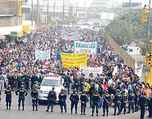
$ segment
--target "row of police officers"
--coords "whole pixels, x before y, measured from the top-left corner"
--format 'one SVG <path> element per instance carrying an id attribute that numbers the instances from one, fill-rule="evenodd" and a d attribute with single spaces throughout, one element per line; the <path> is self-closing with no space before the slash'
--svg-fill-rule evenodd
<path id="1" fill-rule="evenodd" d="M 93 117 L 95 112 L 98 117 L 99 109 L 102 105 L 103 111 L 103 116 L 108 116 L 109 112 L 109 106 L 113 106 L 114 108 L 114 115 L 118 115 L 122 113 L 122 112 L 125 114 L 127 110 L 127 106 L 128 108 L 128 113 L 133 112 L 131 113 L 138 111 L 140 108 L 141 112 L 141 115 L 140 113 L 141 118 L 139 119 L 144 119 L 145 110 L 146 104 L 148 105 L 149 115 L 149 117 L 152 117 L 152 97 L 147 98 L 144 94 L 145 93 L 141 93 L 137 95 L 132 91 L 128 91 L 128 93 L 124 92 L 126 91 L 121 91 L 118 89 L 117 89 L 115 94 L 113 95 L 111 95 L 107 92 L 109 91 L 105 91 L 102 96 L 97 92 L 95 91 L 90 97 L 92 98 L 87 98 L 90 96 L 84 92 L 83 92 L 79 95 L 75 90 L 73 91 L 69 98 L 71 103 L 71 108 L 70 110 L 72 115 L 74 111 L 76 115 L 78 112 L 78 105 L 80 101 L 81 107 L 81 115 L 85 115 L 86 114 L 86 110 L 87 104 L 89 100 L 91 101 L 90 105 L 92 109 L 92 115 Z M 21 88 L 15 91 L 15 92 L 18 97 L 18 110 L 22 109 L 24 112 L 24 108 L 25 98 L 27 95 L 28 94 L 25 88 L 24 89 L 24 85 L 21 85 Z M 63 90 L 62 89 L 58 97 L 61 113 L 65 112 L 66 114 L 67 110 L 67 95 L 65 91 Z M 51 112 L 53 112 L 54 105 L 56 104 L 57 96 L 55 91 L 53 87 L 52 89 L 48 94 L 47 109 L 46 111 L 48 112 L 51 106 Z M 37 84 L 35 84 L 32 89 L 31 91 L 32 103 L 33 111 L 38 111 L 38 90 L 39 88 Z M 11 87 L 9 84 L 5 91 L 6 97 L 6 109 L 9 110 L 11 109 L 12 97 L 12 92 Z"/>

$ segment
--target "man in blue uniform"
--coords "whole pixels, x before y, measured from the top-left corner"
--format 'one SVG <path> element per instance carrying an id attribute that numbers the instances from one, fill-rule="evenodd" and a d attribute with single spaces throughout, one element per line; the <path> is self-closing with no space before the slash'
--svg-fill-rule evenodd
<path id="1" fill-rule="evenodd" d="M 107 116 L 108 116 L 109 110 L 110 99 L 111 100 L 109 93 L 108 95 L 108 92 L 104 92 L 106 93 L 103 95 L 103 116 L 105 116 L 105 111 Z"/>
<path id="2" fill-rule="evenodd" d="M 12 93 L 11 86 L 9 84 L 6 90 L 5 89 L 6 99 L 6 109 L 8 110 L 9 109 L 10 111 L 11 107 L 12 97 Z"/>
<path id="3" fill-rule="evenodd" d="M 51 112 L 53 112 L 53 108 L 55 103 L 56 103 L 56 91 L 55 93 L 54 88 L 52 88 L 52 89 L 48 94 L 48 103 L 47 110 L 45 111 L 49 112 L 49 109 L 51 105 Z"/>
<path id="4" fill-rule="evenodd" d="M 18 110 L 20 110 L 21 102 L 22 104 L 22 111 L 24 111 L 24 106 L 25 100 L 25 96 L 27 96 L 27 92 L 24 87 L 24 85 L 21 85 L 21 88 L 16 91 L 16 95 L 18 95 L 19 96 L 18 101 Z"/>
<path id="5" fill-rule="evenodd" d="M 36 111 L 34 110 L 38 111 L 38 92 L 39 86 L 36 85 L 38 84 L 34 84 L 31 92 L 32 102 L 33 111 Z"/>
<path id="6" fill-rule="evenodd" d="M 135 110 L 135 95 L 133 91 L 129 91 L 128 94 L 128 113 L 130 113 L 131 109 L 133 114 Z"/>
<path id="7" fill-rule="evenodd" d="M 98 111 L 100 100 L 100 96 L 98 92 L 96 92 L 93 94 L 92 101 L 92 116 L 94 116 L 94 112 L 96 108 L 96 116 L 98 116 Z"/>
<path id="8" fill-rule="evenodd" d="M 114 96 L 114 101 L 113 99 L 114 105 L 114 114 L 115 116 L 117 112 L 117 115 L 119 115 L 121 111 L 121 102 L 122 98 L 121 93 L 119 89 L 118 90 L 117 88 L 116 93 Z M 118 109 L 118 113 L 117 111 Z"/>
<path id="9" fill-rule="evenodd" d="M 66 105 L 67 95 L 66 96 L 65 91 L 62 89 L 58 97 L 59 98 L 59 102 L 61 111 L 62 114 L 63 112 L 63 108 L 66 114 L 67 111 L 67 103 Z"/>
<path id="10" fill-rule="evenodd" d="M 128 95 L 126 91 L 124 90 L 122 91 L 122 95 L 121 108 L 121 113 L 123 111 L 124 114 L 126 114 L 126 107 L 128 99 Z"/>
<path id="11" fill-rule="evenodd" d="M 79 95 L 75 92 L 77 91 L 72 91 L 74 92 L 70 95 L 71 107 L 71 114 L 73 113 L 73 109 L 75 106 L 75 114 L 77 114 L 77 110 L 79 99 Z"/>
<path id="12" fill-rule="evenodd" d="M 139 102 L 140 108 L 141 109 L 140 112 L 140 119 L 144 119 L 145 111 L 145 107 L 147 100 L 145 96 L 144 97 L 144 93 L 142 93 L 139 98 Z"/>
<path id="13" fill-rule="evenodd" d="M 81 115 L 85 115 L 86 113 L 86 107 L 88 100 L 88 98 L 85 92 L 83 92 L 80 97 L 81 103 Z"/>

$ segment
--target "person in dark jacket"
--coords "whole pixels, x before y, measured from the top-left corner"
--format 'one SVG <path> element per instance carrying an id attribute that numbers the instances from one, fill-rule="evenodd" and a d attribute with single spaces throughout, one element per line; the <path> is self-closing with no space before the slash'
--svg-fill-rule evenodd
<path id="1" fill-rule="evenodd" d="M 105 116 L 105 111 L 107 116 L 108 116 L 109 110 L 110 99 L 111 101 L 110 96 L 107 91 L 106 93 L 105 91 L 105 93 L 103 97 L 103 116 Z"/>
<path id="2" fill-rule="evenodd" d="M 8 110 L 9 109 L 10 110 L 11 109 L 12 95 L 11 85 L 8 85 L 8 86 L 5 91 L 6 99 L 6 109 Z"/>
<path id="3" fill-rule="evenodd" d="M 132 91 L 128 93 L 128 113 L 130 113 L 131 109 L 133 114 L 135 110 L 135 95 L 133 91 Z"/>
<path id="4" fill-rule="evenodd" d="M 61 111 L 62 114 L 63 112 L 63 108 L 66 114 L 67 111 L 67 103 L 66 105 L 67 95 L 66 96 L 65 91 L 62 89 L 58 97 L 59 98 L 59 102 Z"/>
<path id="5" fill-rule="evenodd" d="M 38 92 L 39 88 L 38 88 L 37 84 L 34 84 L 31 92 L 32 102 L 33 111 L 36 111 L 34 110 L 38 111 Z"/>
<path id="6" fill-rule="evenodd" d="M 140 119 L 144 119 L 145 111 L 145 107 L 147 100 L 143 93 L 142 93 L 139 98 L 139 102 L 140 108 L 141 109 L 140 112 Z"/>
<path id="7" fill-rule="evenodd" d="M 71 114 L 73 113 L 73 109 L 75 106 L 75 114 L 77 114 L 78 103 L 79 101 L 79 95 L 75 92 L 77 91 L 72 91 L 74 92 L 70 95 L 71 107 Z"/>
<path id="8" fill-rule="evenodd" d="M 151 118 L 152 118 L 152 95 L 150 95 L 150 97 L 148 99 L 148 110 L 149 114 L 148 117 Z"/>
<path id="9" fill-rule="evenodd" d="M 122 95 L 121 106 L 121 113 L 123 111 L 124 114 L 126 114 L 126 110 L 128 98 L 128 95 L 126 91 L 124 91 L 126 90 L 122 91 Z"/>
<path id="10" fill-rule="evenodd" d="M 45 111 L 49 112 L 50 105 L 51 107 L 51 112 L 53 112 L 53 108 L 55 103 L 56 103 L 56 97 L 57 99 L 56 95 L 56 91 L 55 93 L 54 88 L 52 88 L 52 89 L 48 94 L 48 103 L 47 110 Z"/>
<path id="11" fill-rule="evenodd" d="M 86 113 L 86 107 L 88 100 L 88 98 L 85 92 L 83 92 L 80 97 L 81 103 L 81 115 L 85 115 Z"/>
<path id="12" fill-rule="evenodd" d="M 93 102 L 92 107 L 92 116 L 94 116 L 94 112 L 96 108 L 96 116 L 98 116 L 98 111 L 100 100 L 100 94 L 99 96 L 98 92 L 95 92 L 93 95 L 92 100 L 92 104 Z"/>
<path id="13" fill-rule="evenodd" d="M 24 87 L 24 85 L 21 85 L 21 88 L 16 91 L 16 95 L 18 95 L 19 96 L 18 101 L 18 110 L 20 110 L 20 106 L 22 102 L 22 111 L 24 111 L 24 107 L 25 99 L 25 95 L 26 97 L 28 93 L 27 92 Z"/>
<path id="14" fill-rule="evenodd" d="M 67 89 L 69 95 L 70 93 L 70 86 L 71 82 L 70 75 L 69 72 L 66 76 L 66 74 L 63 75 L 64 83 L 65 84 L 63 84 L 66 89 Z"/>
<path id="15" fill-rule="evenodd" d="M 121 102 L 122 98 L 121 91 L 118 89 L 117 89 L 115 94 L 114 97 L 114 101 L 113 99 L 114 105 L 114 115 L 116 115 L 116 112 L 118 116 L 121 112 Z"/>

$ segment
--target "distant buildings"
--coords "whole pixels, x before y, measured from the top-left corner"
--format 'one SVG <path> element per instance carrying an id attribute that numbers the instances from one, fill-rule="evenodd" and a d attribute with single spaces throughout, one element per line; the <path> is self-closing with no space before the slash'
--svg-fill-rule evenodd
<path id="1" fill-rule="evenodd" d="M 16 0 L 0 0 L 0 26 L 12 26 L 17 24 L 17 21 L 16 23 L 17 19 L 17 4 Z"/>

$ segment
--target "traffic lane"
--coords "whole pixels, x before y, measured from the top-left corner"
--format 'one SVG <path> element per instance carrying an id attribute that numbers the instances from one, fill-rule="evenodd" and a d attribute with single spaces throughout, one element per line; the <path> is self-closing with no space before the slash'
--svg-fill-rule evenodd
<path id="1" fill-rule="evenodd" d="M 71 115 L 70 112 L 70 102 L 68 99 L 68 106 L 67 104 L 68 113 L 64 114 L 66 113 L 61 114 L 59 105 L 57 105 L 54 107 L 54 111 L 53 113 L 49 112 L 46 112 L 46 108 L 48 107 L 40 105 L 37 112 L 33 112 L 32 109 L 32 107 L 30 93 L 29 94 L 26 98 L 25 107 L 25 111 L 19 111 L 17 110 L 18 100 L 17 96 L 13 95 L 12 106 L 12 110 L 8 111 L 6 110 L 5 103 L 5 97 L 3 94 L 0 108 L 0 114 L 2 118 L 3 119 L 36 119 L 48 119 L 52 118 L 69 119 L 76 119 L 81 118 L 85 119 L 89 118 L 90 119 L 94 118 L 101 119 L 139 119 L 140 114 L 139 112 L 137 113 L 125 114 L 127 115 L 122 114 L 118 116 L 113 116 L 113 108 L 110 108 L 109 111 L 109 116 L 107 117 L 103 117 L 102 114 L 102 107 L 99 111 L 99 115 L 97 118 L 96 116 L 92 117 L 91 114 L 91 107 L 90 109 L 88 104 L 86 115 L 85 116 L 81 115 L 80 114 L 80 103 L 79 105 L 78 112 L 77 116 L 76 114 Z M 146 115 L 147 117 L 147 114 Z"/>
<path id="2" fill-rule="evenodd" d="M 45 110 L 41 108 L 42 109 L 37 112 L 35 112 L 31 111 L 31 108 L 27 108 L 26 106 L 26 110 L 24 112 L 22 111 L 13 110 L 9 111 L 3 110 L 0 111 L 0 116 L 1 114 L 2 119 L 43 119 L 41 118 L 46 119 L 54 119 L 52 118 L 61 119 L 78 119 L 80 118 L 85 119 L 89 119 L 87 118 L 92 119 L 94 118 L 99 119 L 139 119 L 139 113 L 129 114 L 117 116 L 111 116 L 111 115 L 108 117 L 104 117 L 100 115 L 97 118 L 96 116 L 94 117 L 91 116 L 91 113 L 84 116 L 77 114 L 76 116 L 75 114 L 71 115 L 70 113 L 65 114 L 65 113 L 62 114 L 56 110 L 52 113 L 53 112 L 45 112 Z"/>

